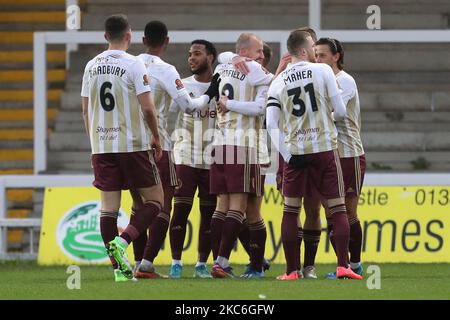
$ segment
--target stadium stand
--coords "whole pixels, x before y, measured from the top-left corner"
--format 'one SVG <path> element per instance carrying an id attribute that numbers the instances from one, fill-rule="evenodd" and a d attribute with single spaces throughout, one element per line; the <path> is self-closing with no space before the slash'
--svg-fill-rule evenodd
<path id="1" fill-rule="evenodd" d="M 2 0 L 0 12 L 0 123 L 0 175 L 9 174 L 33 174 L 33 31 L 48 30 L 53 31 L 65 29 L 65 8 L 66 4 L 64 0 Z M 65 80 L 65 60 L 66 54 L 64 46 L 50 46 L 47 53 L 48 79 L 48 107 L 49 133 L 51 130 Z M 33 198 L 43 198 L 38 194 L 33 194 L 33 189 L 11 189 L 7 191 L 8 209 L 8 218 L 29 218 L 33 211 Z M 11 249 L 22 250 L 23 230 L 9 230 L 8 235 L 8 241 Z"/>

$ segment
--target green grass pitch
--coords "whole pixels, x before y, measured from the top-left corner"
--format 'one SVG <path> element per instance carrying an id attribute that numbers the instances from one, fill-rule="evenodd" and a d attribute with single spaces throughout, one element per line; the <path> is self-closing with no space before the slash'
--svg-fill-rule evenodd
<path id="1" fill-rule="evenodd" d="M 327 280 L 323 278 L 326 273 L 333 270 L 334 265 L 317 265 L 319 279 L 282 282 L 274 278 L 285 270 L 283 265 L 272 265 L 265 278 L 258 280 L 228 279 L 192 279 L 193 266 L 183 266 L 183 279 L 162 279 L 140 280 L 136 282 L 114 283 L 111 269 L 106 266 L 81 266 L 81 289 L 69 290 L 65 284 L 70 275 L 66 273 L 67 267 L 39 267 L 33 262 L 7 262 L 0 264 L 0 299 L 152 299 L 183 300 L 210 299 L 214 300 L 257 299 L 361 299 L 450 299 L 450 264 L 378 264 L 381 271 L 381 289 L 368 289 L 366 281 L 344 280 Z M 168 274 L 170 266 L 161 266 L 156 269 L 162 273 Z M 245 265 L 234 266 L 237 275 L 243 272 Z"/>

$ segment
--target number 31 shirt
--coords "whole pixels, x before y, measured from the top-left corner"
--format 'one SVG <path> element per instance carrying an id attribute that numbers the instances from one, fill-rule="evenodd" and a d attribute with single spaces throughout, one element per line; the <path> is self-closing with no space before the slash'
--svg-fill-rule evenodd
<path id="1" fill-rule="evenodd" d="M 91 147 L 93 154 L 134 152 L 150 150 L 150 131 L 145 122 L 137 96 L 150 90 L 150 83 L 144 63 L 139 58 L 120 50 L 106 50 L 87 63 L 83 78 L 81 96 L 89 98 L 88 113 L 88 122 Z"/>
<path id="2" fill-rule="evenodd" d="M 269 88 L 267 106 L 275 106 L 280 108 L 286 147 L 290 154 L 295 155 L 317 153 L 337 149 L 337 130 L 332 117 L 333 107 L 329 99 L 340 94 L 334 73 L 328 65 L 320 63 L 311 63 L 302 61 L 295 64 L 277 76 Z"/>

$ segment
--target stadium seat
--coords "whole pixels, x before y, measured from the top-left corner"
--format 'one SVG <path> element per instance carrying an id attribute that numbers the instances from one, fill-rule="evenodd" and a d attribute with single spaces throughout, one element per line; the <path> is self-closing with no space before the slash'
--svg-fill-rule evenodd
<path id="1" fill-rule="evenodd" d="M 33 174 L 33 31 L 42 30 L 65 30 L 65 0 L 59 0 L 10 0 L 2 0 L 0 14 L 0 87 L 0 175 L 9 174 Z M 48 78 L 48 110 L 47 115 L 50 127 L 52 127 L 65 79 L 65 51 L 63 46 L 49 46 L 47 54 Z M 7 191 L 8 209 L 8 218 L 29 218 L 33 211 L 33 190 L 27 189 L 11 189 Z M 23 250 L 25 233 L 21 230 L 10 230 L 8 234 L 9 250 Z"/>

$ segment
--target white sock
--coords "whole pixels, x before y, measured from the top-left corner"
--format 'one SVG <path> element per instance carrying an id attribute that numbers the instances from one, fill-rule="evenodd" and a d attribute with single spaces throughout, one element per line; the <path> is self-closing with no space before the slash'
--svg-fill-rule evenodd
<path id="1" fill-rule="evenodd" d="M 118 237 L 118 238 L 121 243 L 122 244 L 126 247 L 124 248 L 127 248 L 129 244 L 128 243 L 126 240 L 121 237 Z"/>
<path id="2" fill-rule="evenodd" d="M 229 263 L 227 258 L 219 256 L 218 255 L 217 262 L 222 268 L 226 268 L 229 267 Z"/>
<path id="3" fill-rule="evenodd" d="M 135 261 L 135 269 L 138 269 L 140 264 L 141 264 L 141 261 Z"/>
<path id="4" fill-rule="evenodd" d="M 350 261 L 350 265 L 351 269 L 355 269 L 359 267 L 361 264 L 361 262 L 355 262 L 357 263 L 351 262 Z"/>
<path id="5" fill-rule="evenodd" d="M 206 263 L 205 262 L 201 262 L 199 261 L 197 262 L 195 267 L 206 266 Z"/>
<path id="6" fill-rule="evenodd" d="M 172 259 L 172 265 L 176 265 L 177 264 L 181 266 L 182 266 L 182 261 L 180 260 Z"/>
<path id="7" fill-rule="evenodd" d="M 152 266 L 152 262 L 148 261 L 150 260 L 142 259 L 141 264 L 141 265 L 146 266 Z"/>

